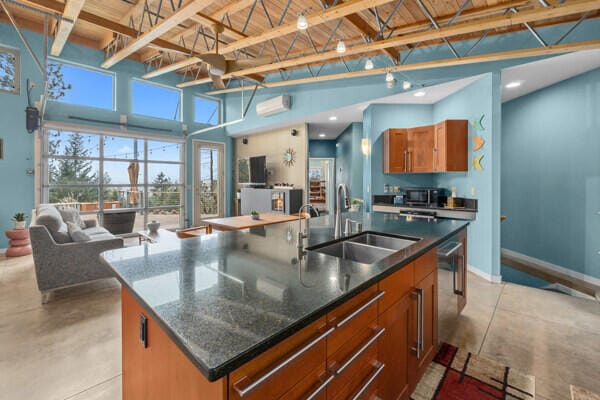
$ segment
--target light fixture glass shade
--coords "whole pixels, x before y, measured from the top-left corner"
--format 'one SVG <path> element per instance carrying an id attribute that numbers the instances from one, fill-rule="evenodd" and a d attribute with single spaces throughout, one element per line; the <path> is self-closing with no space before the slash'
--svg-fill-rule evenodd
<path id="1" fill-rule="evenodd" d="M 393 82 L 395 80 L 393 75 L 392 73 L 388 71 L 385 78 L 386 82 Z"/>
<path id="2" fill-rule="evenodd" d="M 339 40 L 337 44 L 336 49 L 337 53 L 345 53 L 346 51 L 346 46 L 343 40 Z"/>
<path id="3" fill-rule="evenodd" d="M 410 89 L 412 87 L 412 83 L 409 81 L 404 80 L 402 86 L 404 90 L 406 90 Z"/>
<path id="4" fill-rule="evenodd" d="M 225 72 L 224 70 L 214 67 L 211 65 L 209 68 L 209 73 L 213 75 L 220 76 L 224 74 Z"/>
<path id="5" fill-rule="evenodd" d="M 298 16 L 297 23 L 297 29 L 300 30 L 306 30 L 308 27 L 308 22 L 304 13 L 302 13 Z"/>
<path id="6" fill-rule="evenodd" d="M 386 85 L 388 89 L 391 89 L 395 87 L 397 82 L 394 78 L 392 81 L 386 81 Z"/>
<path id="7" fill-rule="evenodd" d="M 365 155 L 369 155 L 370 151 L 370 146 L 369 139 L 367 138 L 362 138 L 361 143 L 361 150 L 364 156 Z"/>
<path id="8" fill-rule="evenodd" d="M 371 58 L 368 58 L 365 63 L 365 70 L 372 70 L 374 68 L 374 64 Z"/>

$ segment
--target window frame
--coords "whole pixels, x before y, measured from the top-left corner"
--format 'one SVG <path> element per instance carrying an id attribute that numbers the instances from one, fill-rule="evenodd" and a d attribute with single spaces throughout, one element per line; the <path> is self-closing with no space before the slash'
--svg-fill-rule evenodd
<path id="1" fill-rule="evenodd" d="M 161 121 L 168 121 L 183 122 L 183 90 L 179 88 L 146 80 L 139 78 L 133 77 L 129 86 L 130 92 L 130 106 L 131 114 L 137 116 L 145 118 L 150 118 L 155 119 Z M 133 88 L 134 82 L 138 82 L 144 84 L 161 88 L 171 90 L 178 92 L 178 119 L 170 119 L 154 116 L 142 114 L 134 112 L 134 93 Z"/>
<path id="2" fill-rule="evenodd" d="M 84 107 L 98 110 L 117 111 L 117 77 L 115 72 L 106 70 L 99 68 L 75 62 L 66 60 L 56 57 L 48 56 L 48 63 L 54 62 L 89 71 L 111 76 L 112 80 L 112 108 L 106 108 L 74 103 L 66 102 L 59 100 L 55 100 L 47 99 L 51 102 L 65 104 L 71 106 L 80 107 Z"/>
<path id="3" fill-rule="evenodd" d="M 193 96 L 194 103 L 193 122 L 196 124 L 201 124 L 206 125 L 211 127 L 220 125 L 222 122 L 222 115 L 223 109 L 222 104 L 222 99 L 202 94 L 195 93 Z M 217 103 L 217 120 L 216 124 L 212 125 L 198 121 L 196 121 L 196 98 L 199 98 L 215 102 Z"/>
<path id="4" fill-rule="evenodd" d="M 19 49 L 4 45 L 0 44 L 0 52 L 8 53 L 12 54 L 15 58 L 15 68 L 14 79 L 15 85 L 13 90 L 8 90 L 0 88 L 0 93 L 19 95 L 21 94 L 20 89 L 21 89 L 20 76 L 20 53 Z"/>
<path id="5" fill-rule="evenodd" d="M 98 209 L 91 211 L 81 211 L 81 215 L 96 215 L 101 225 L 106 210 L 104 206 L 105 189 L 122 188 L 130 188 L 131 184 L 126 183 L 120 184 L 104 183 L 104 163 L 108 161 L 132 162 L 132 159 L 104 157 L 104 138 L 110 136 L 139 140 L 141 141 L 143 155 L 138 161 L 141 167 L 138 188 L 139 193 L 143 193 L 143 199 L 139 207 L 118 208 L 123 211 L 133 211 L 143 214 L 143 227 L 149 222 L 149 212 L 156 210 L 174 210 L 179 209 L 179 228 L 184 227 L 187 221 L 187 194 L 185 157 L 186 153 L 186 144 L 185 139 L 176 136 L 149 134 L 129 131 L 125 132 L 63 123 L 47 123 L 41 136 L 41 170 L 39 175 L 40 191 L 40 203 L 49 203 L 50 190 L 54 188 L 79 188 L 96 189 L 98 193 Z M 58 184 L 49 182 L 49 163 L 51 159 L 58 160 L 67 158 L 98 162 L 99 166 L 98 172 L 99 176 L 98 183 L 84 183 Z M 99 147 L 97 156 L 77 157 L 49 154 L 49 131 L 55 131 L 60 130 L 67 132 L 98 136 Z M 175 184 L 167 184 L 163 186 L 177 186 L 179 189 L 180 205 L 169 205 L 151 206 L 149 192 L 155 186 L 150 179 L 148 172 L 150 164 L 157 165 L 179 165 L 179 182 Z M 169 143 L 179 145 L 179 161 L 167 161 L 153 160 L 148 158 L 149 142 L 158 142 Z"/>

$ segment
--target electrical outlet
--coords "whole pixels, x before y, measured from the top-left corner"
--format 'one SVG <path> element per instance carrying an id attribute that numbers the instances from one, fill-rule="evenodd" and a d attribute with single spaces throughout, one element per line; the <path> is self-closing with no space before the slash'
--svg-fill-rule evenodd
<path id="1" fill-rule="evenodd" d="M 471 186 L 470 192 L 471 196 L 475 196 L 476 194 L 476 190 L 474 186 L 472 188 Z"/>

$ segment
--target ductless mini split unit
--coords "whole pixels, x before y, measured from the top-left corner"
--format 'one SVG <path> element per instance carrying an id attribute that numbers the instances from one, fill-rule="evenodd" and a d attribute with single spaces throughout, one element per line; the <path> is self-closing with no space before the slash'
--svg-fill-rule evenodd
<path id="1" fill-rule="evenodd" d="M 257 115 L 266 117 L 290 110 L 290 95 L 281 95 L 262 102 L 256 104 L 256 111 Z"/>

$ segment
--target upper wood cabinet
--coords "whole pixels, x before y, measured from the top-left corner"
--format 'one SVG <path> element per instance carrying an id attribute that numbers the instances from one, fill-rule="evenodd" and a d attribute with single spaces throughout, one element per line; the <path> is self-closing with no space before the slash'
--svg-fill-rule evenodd
<path id="1" fill-rule="evenodd" d="M 439 172 L 468 171 L 468 120 L 446 120 L 435 125 L 435 130 L 433 152 L 433 172 Z"/>
<path id="2" fill-rule="evenodd" d="M 383 158 L 383 167 L 384 173 L 403 173 L 408 172 L 408 129 L 388 129 L 383 134 L 383 145 L 384 149 Z"/>
<path id="3" fill-rule="evenodd" d="M 383 173 L 422 173 L 468 171 L 468 120 L 446 120 L 434 125 L 404 129 L 400 128 L 389 129 L 383 132 Z"/>

